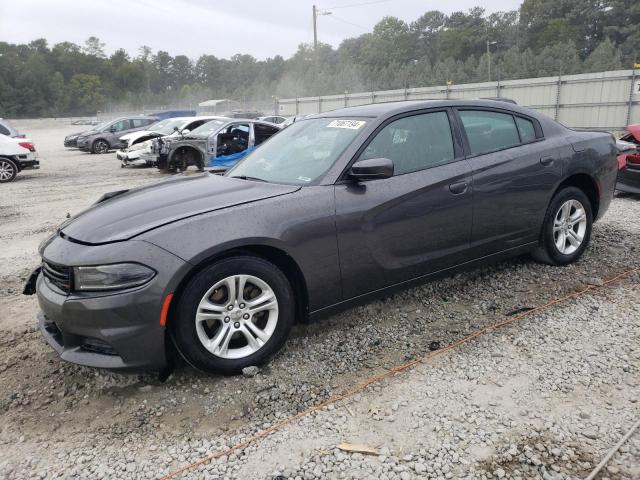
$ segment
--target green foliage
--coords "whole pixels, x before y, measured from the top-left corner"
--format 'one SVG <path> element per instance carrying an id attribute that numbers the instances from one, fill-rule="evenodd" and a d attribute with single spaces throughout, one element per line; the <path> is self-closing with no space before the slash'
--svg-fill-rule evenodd
<path id="1" fill-rule="evenodd" d="M 144 44 L 134 55 L 120 48 L 107 57 L 104 43 L 92 36 L 81 46 L 67 41 L 49 47 L 45 39 L 37 39 L 24 46 L 0 42 L 0 116 L 12 117 L 87 114 L 121 105 L 137 109 L 146 104 L 166 105 L 175 104 L 190 105 L 209 98 L 233 98 L 240 101 L 260 100 L 269 101 L 274 97 L 310 96 L 387 89 L 486 81 L 488 72 L 487 42 L 491 42 L 491 80 L 563 75 L 631 67 L 640 51 L 640 3 L 636 0 L 524 0 L 519 10 L 488 14 L 480 7 L 448 15 L 436 10 L 428 11 L 410 24 L 395 17 L 385 17 L 368 33 L 344 40 L 337 49 L 321 43 L 316 51 L 308 44 L 301 44 L 294 55 L 287 59 L 277 56 L 260 61 L 248 54 L 238 54 L 228 59 L 205 54 L 196 59 L 154 50 Z"/>

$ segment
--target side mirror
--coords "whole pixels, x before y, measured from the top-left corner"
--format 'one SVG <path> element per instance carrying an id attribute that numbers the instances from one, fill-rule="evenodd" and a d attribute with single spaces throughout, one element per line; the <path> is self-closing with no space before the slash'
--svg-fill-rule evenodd
<path id="1" fill-rule="evenodd" d="M 369 159 L 356 161 L 352 166 L 349 172 L 350 177 L 360 180 L 379 179 L 392 177 L 394 172 L 394 165 L 392 160 L 385 158 L 375 158 L 373 159 Z"/>
<path id="2" fill-rule="evenodd" d="M 173 130 L 177 132 L 178 130 L 179 132 L 179 130 L 178 126 L 174 126 L 173 129 Z"/>
<path id="3" fill-rule="evenodd" d="M 111 126 L 109 129 L 109 132 L 114 133 L 117 131 L 115 126 Z"/>
<path id="4" fill-rule="evenodd" d="M 190 131 L 189 129 L 185 129 L 180 132 L 184 135 L 185 135 L 191 132 Z"/>

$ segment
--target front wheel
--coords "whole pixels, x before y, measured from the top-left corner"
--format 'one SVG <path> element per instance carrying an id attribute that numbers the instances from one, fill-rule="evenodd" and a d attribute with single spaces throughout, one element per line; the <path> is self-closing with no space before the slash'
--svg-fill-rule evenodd
<path id="1" fill-rule="evenodd" d="M 93 142 L 91 151 L 95 154 L 102 154 L 107 153 L 109 149 L 109 145 L 107 141 L 102 139 L 98 139 Z"/>
<path id="2" fill-rule="evenodd" d="M 583 191 L 575 187 L 566 187 L 558 192 L 553 198 L 548 208 L 542 229 L 540 246 L 533 253 L 533 257 L 541 262 L 553 265 L 566 265 L 574 262 L 580 258 L 587 247 L 590 240 L 593 221 L 590 201 Z"/>
<path id="3" fill-rule="evenodd" d="M 284 343 L 294 322 L 295 313 L 293 292 L 285 275 L 273 264 L 260 258 L 248 256 L 238 256 L 219 261 L 197 273 L 185 287 L 177 306 L 172 325 L 177 348 L 188 362 L 197 368 L 210 372 L 229 374 L 237 373 L 246 367 L 265 363 Z"/>
<path id="4" fill-rule="evenodd" d="M 16 164 L 12 161 L 6 158 L 0 158 L 0 183 L 7 183 L 12 181 L 15 179 L 18 172 L 18 168 Z"/>

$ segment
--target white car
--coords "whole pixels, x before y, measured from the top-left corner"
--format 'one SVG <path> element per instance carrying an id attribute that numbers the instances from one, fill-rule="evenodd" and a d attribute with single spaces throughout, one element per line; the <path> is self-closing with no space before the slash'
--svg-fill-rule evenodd
<path id="1" fill-rule="evenodd" d="M 39 163 L 34 144 L 29 139 L 21 138 L 12 138 L 4 135 L 0 135 L 0 183 L 7 183 L 14 180 L 19 172 L 26 169 L 39 169 Z"/>
<path id="2" fill-rule="evenodd" d="M 183 135 L 196 128 L 212 120 L 221 119 L 228 120 L 224 117 L 214 116 L 201 116 L 199 117 L 178 117 L 166 119 L 158 122 L 150 126 L 148 130 L 134 132 L 120 137 L 121 147 L 116 153 L 117 158 L 122 162 L 123 167 L 130 165 L 147 165 L 146 161 L 140 158 L 142 153 L 150 153 L 152 139 L 160 137 L 174 137 Z"/>

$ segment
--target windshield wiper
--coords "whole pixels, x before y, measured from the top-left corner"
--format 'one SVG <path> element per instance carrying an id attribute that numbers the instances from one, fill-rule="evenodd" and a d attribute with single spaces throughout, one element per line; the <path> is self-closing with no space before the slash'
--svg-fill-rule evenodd
<path id="1" fill-rule="evenodd" d="M 260 178 L 243 175 L 239 175 L 241 176 L 232 176 L 229 178 L 236 178 L 244 180 L 255 181 L 263 182 L 267 183 L 267 181 L 263 179 Z"/>

